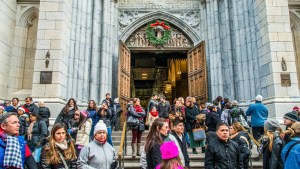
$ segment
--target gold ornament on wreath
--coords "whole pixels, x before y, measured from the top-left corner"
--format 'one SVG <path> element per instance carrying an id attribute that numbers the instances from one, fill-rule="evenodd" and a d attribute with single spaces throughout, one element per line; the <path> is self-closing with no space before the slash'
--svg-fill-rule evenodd
<path id="1" fill-rule="evenodd" d="M 154 21 L 148 24 L 146 31 L 146 36 L 150 43 L 156 46 L 159 46 L 165 44 L 171 37 L 171 29 L 168 23 L 165 23 L 167 22 L 156 20 L 158 21 Z"/>

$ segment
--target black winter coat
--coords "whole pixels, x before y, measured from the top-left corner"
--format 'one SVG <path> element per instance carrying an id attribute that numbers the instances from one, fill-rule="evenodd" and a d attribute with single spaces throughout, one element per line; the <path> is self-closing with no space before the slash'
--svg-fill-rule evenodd
<path id="1" fill-rule="evenodd" d="M 28 105 L 26 104 L 25 103 L 24 108 L 28 109 L 29 111 L 35 113 L 35 114 L 39 114 L 39 108 L 33 103 L 32 103 Z"/>
<path id="2" fill-rule="evenodd" d="M 64 169 L 65 167 L 62 161 L 60 163 L 56 164 L 48 164 L 47 162 L 46 155 L 45 146 L 44 146 L 41 153 L 40 159 L 40 163 L 43 169 Z M 77 159 L 67 160 L 65 158 L 65 160 L 67 164 L 69 169 L 74 169 L 78 168 L 76 166 Z M 63 154 L 63 152 L 60 148 L 56 147 L 56 150 L 61 152 L 62 156 Z M 48 146 L 50 145 L 45 145 Z"/>
<path id="3" fill-rule="evenodd" d="M 33 125 L 33 129 L 31 135 L 32 133 L 32 137 L 29 141 L 27 137 L 27 143 L 31 150 L 32 149 L 43 146 L 41 145 L 41 141 L 48 136 L 48 130 L 46 124 L 43 120 L 39 120 Z M 27 136 L 28 138 L 28 135 Z"/>
<path id="4" fill-rule="evenodd" d="M 210 112 L 206 114 L 206 118 L 205 123 L 208 128 L 207 131 L 216 131 L 216 127 L 217 125 L 221 120 L 219 116 L 216 112 L 210 111 L 212 112 Z"/>
<path id="5" fill-rule="evenodd" d="M 205 153 L 205 169 L 243 169 L 243 163 L 238 144 L 235 142 L 229 139 L 227 143 L 218 139 L 217 139 L 210 144 L 208 144 L 208 147 Z"/>
<path id="6" fill-rule="evenodd" d="M 235 106 L 229 110 L 228 123 L 230 126 L 233 123 L 237 122 L 241 122 L 240 115 L 242 115 L 247 122 L 247 117 L 243 109 L 236 106 Z"/>
<path id="7" fill-rule="evenodd" d="M 29 122 L 25 120 L 29 117 L 28 116 L 24 114 L 25 115 L 20 116 L 19 119 L 19 125 L 20 123 L 19 131 L 19 135 L 22 136 L 26 135 L 27 134 L 27 130 L 28 128 Z"/>
<path id="8" fill-rule="evenodd" d="M 233 138 L 231 139 L 234 141 L 237 143 L 238 143 L 241 155 L 243 162 L 244 169 L 248 169 L 249 165 L 250 149 L 249 150 L 250 139 L 247 133 L 243 132 L 241 132 Z"/>
<path id="9" fill-rule="evenodd" d="M 191 166 L 190 165 L 190 162 L 188 153 L 187 148 L 188 150 L 187 145 L 184 135 L 183 135 L 181 140 L 178 135 L 174 132 L 174 131 L 170 133 L 176 138 L 178 143 L 179 143 L 179 145 L 184 157 L 185 163 L 184 165 L 187 167 Z"/>
<path id="10" fill-rule="evenodd" d="M 284 146 L 285 145 L 283 140 L 279 137 L 281 136 L 275 136 L 273 143 L 273 145 L 272 152 L 269 151 L 269 140 L 266 138 L 264 138 L 262 142 L 263 148 L 263 169 L 283 169 L 283 162 L 281 156 L 281 152 Z"/>
<path id="11" fill-rule="evenodd" d="M 196 121 L 196 117 L 199 113 L 199 110 L 194 106 L 192 107 L 187 107 L 185 108 L 186 120 L 186 125 L 187 131 L 192 131 L 195 127 Z"/>
<path id="12" fill-rule="evenodd" d="M 55 123 L 59 123 L 57 122 L 63 123 L 67 126 L 70 119 L 72 119 L 74 117 L 75 109 L 69 110 L 69 112 L 65 112 L 65 108 L 63 108 L 57 117 Z"/>
<path id="13" fill-rule="evenodd" d="M 154 145 L 150 148 L 149 153 L 148 151 L 146 155 L 147 165 L 147 169 L 156 169 L 154 168 L 162 162 L 162 158 L 160 148 L 161 145 L 158 143 L 154 143 Z"/>
<path id="14" fill-rule="evenodd" d="M 171 111 L 171 107 L 170 103 L 166 101 L 164 104 L 161 102 L 158 104 L 158 109 L 157 109 L 159 113 L 159 117 L 162 118 L 169 118 L 169 114 Z"/>
<path id="15" fill-rule="evenodd" d="M 39 115 L 44 122 L 45 120 L 46 125 L 49 126 L 49 119 L 51 115 L 50 112 L 49 108 L 45 107 L 39 107 Z"/>
<path id="16" fill-rule="evenodd" d="M 102 109 L 99 109 L 98 114 L 100 118 L 99 119 L 99 120 L 103 120 L 103 121 L 106 125 L 106 127 L 111 127 L 112 113 L 110 109 L 110 108 L 105 109 L 107 110 L 103 110 L 105 111 L 105 115 L 101 115 L 101 113 Z"/>

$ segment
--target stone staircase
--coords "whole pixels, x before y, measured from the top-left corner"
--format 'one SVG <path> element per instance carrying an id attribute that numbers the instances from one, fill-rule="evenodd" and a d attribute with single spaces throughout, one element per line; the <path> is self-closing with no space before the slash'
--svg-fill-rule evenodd
<path id="1" fill-rule="evenodd" d="M 127 153 L 124 158 L 124 168 L 127 169 L 140 169 L 140 165 L 139 163 L 140 157 L 132 158 L 131 153 L 132 153 L 131 146 L 131 142 L 132 136 L 131 131 L 127 131 Z M 201 148 L 197 148 L 197 150 L 199 154 L 193 154 L 191 148 L 188 149 L 188 150 L 190 161 L 190 165 L 191 169 L 204 169 L 204 155 L 205 154 L 201 153 Z M 122 134 L 122 131 L 113 131 L 112 133 L 112 137 L 114 145 L 117 154 L 119 151 Z M 255 146 L 252 150 L 252 159 L 253 169 L 262 169 L 262 160 L 259 161 L 255 159 L 259 156 L 256 150 Z M 143 148 L 148 131 L 145 131 L 142 136 L 141 150 Z"/>

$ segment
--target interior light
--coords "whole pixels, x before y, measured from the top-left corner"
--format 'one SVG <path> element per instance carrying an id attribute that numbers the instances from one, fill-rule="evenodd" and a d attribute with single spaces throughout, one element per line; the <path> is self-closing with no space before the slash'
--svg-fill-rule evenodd
<path id="1" fill-rule="evenodd" d="M 142 73 L 142 76 L 147 76 L 147 73 Z"/>

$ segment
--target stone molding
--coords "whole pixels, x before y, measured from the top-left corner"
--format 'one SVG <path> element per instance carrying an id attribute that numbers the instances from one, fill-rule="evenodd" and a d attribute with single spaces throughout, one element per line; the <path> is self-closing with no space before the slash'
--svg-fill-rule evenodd
<path id="1" fill-rule="evenodd" d="M 39 12 L 38 8 L 34 6 L 29 6 L 31 7 L 27 6 L 29 7 L 23 7 L 24 8 L 26 8 L 24 12 L 23 12 L 21 16 L 20 14 L 21 17 L 16 21 L 18 22 L 16 22 L 18 26 L 27 27 L 33 24 L 31 22 L 36 16 L 38 19 Z M 22 8 L 21 6 L 22 11 L 23 10 Z"/>
<path id="2" fill-rule="evenodd" d="M 150 22 L 157 19 L 166 21 L 170 23 L 176 27 L 183 32 L 185 32 L 188 38 L 191 39 L 193 45 L 198 43 L 201 39 L 198 33 L 187 23 L 182 20 L 182 19 L 175 16 L 168 12 L 156 11 L 154 12 L 150 12 L 139 18 L 135 20 L 122 31 L 124 32 L 120 32 L 120 34 L 119 39 L 120 39 L 124 42 L 126 42 L 133 33 L 138 29 L 149 22 Z"/>

